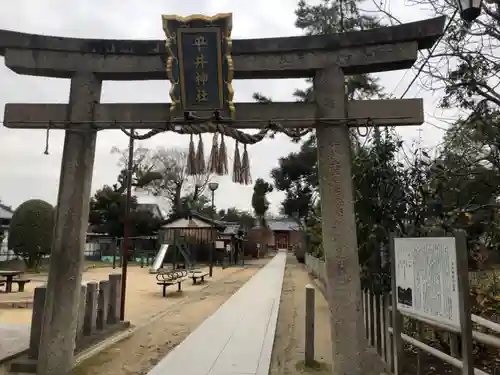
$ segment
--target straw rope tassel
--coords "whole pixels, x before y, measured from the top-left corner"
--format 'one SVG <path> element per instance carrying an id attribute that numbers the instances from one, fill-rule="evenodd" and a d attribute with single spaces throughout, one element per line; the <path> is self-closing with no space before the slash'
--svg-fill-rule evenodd
<path id="1" fill-rule="evenodd" d="M 197 174 L 201 175 L 205 174 L 206 169 L 204 151 L 204 145 L 202 137 L 200 133 L 199 138 L 196 156 L 196 158 Z"/>
<path id="2" fill-rule="evenodd" d="M 197 171 L 196 164 L 196 156 L 194 142 L 193 136 L 191 133 L 190 137 L 190 141 L 188 154 L 187 167 L 187 174 L 190 175 L 196 175 Z"/>
<path id="3" fill-rule="evenodd" d="M 232 178 L 233 182 L 237 183 L 241 183 L 241 161 L 239 149 L 239 143 L 240 142 L 236 141 L 234 154 L 233 163 L 233 173 Z"/>
<path id="4" fill-rule="evenodd" d="M 247 145 L 245 143 L 244 148 L 244 150 L 242 158 L 241 179 L 241 183 L 247 185 L 251 184 L 252 182 L 251 178 L 249 161 L 249 157 L 247 149 Z"/>
<path id="5" fill-rule="evenodd" d="M 214 133 L 212 146 L 210 155 L 209 160 L 208 172 L 211 173 L 217 173 L 217 169 L 219 156 L 218 154 L 219 150 L 218 145 L 218 138 L 217 140 L 218 134 Z"/>
<path id="6" fill-rule="evenodd" d="M 221 134 L 221 139 L 218 157 L 217 174 L 220 175 L 227 175 L 228 171 L 227 151 L 223 134 Z"/>

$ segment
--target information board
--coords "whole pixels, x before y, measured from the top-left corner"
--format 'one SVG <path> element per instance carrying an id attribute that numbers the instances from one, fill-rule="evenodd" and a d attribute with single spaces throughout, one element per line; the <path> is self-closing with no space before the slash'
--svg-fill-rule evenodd
<path id="1" fill-rule="evenodd" d="M 407 311 L 416 315 L 446 324 L 460 325 L 459 312 L 459 294 L 457 278 L 457 262 L 455 237 L 423 237 L 421 238 L 394 238 L 395 268 L 395 279 L 397 298 L 397 308 L 402 312 Z"/>

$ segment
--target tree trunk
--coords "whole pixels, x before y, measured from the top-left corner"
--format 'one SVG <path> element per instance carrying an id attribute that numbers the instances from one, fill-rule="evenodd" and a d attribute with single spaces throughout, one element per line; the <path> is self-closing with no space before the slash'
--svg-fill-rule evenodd
<path id="1" fill-rule="evenodd" d="M 182 210 L 181 194 L 182 188 L 182 184 L 177 184 L 175 188 L 174 198 L 172 204 L 172 206 L 174 210 L 176 213 L 180 213 Z"/>
<path id="2" fill-rule="evenodd" d="M 193 201 L 197 201 L 198 198 L 200 193 L 200 187 L 197 185 L 195 185 L 195 188 L 193 194 Z"/>

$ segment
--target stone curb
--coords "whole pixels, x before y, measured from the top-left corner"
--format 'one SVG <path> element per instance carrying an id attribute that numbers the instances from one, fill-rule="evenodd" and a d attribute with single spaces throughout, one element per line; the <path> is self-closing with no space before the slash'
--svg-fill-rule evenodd
<path id="1" fill-rule="evenodd" d="M 29 349 L 25 349 L 21 351 L 11 354 L 1 359 L 0 360 L 0 366 L 1 366 L 12 361 L 17 358 L 21 357 L 26 354 L 28 354 Z"/>
<path id="2" fill-rule="evenodd" d="M 15 301 L 4 301 L 0 302 L 0 309 L 15 309 L 32 308 L 33 304 L 33 300 L 19 300 Z"/>
<path id="3" fill-rule="evenodd" d="M 320 291 L 326 299 L 326 286 L 316 277 L 309 271 L 305 265 L 303 265 L 304 268 L 307 273 L 308 273 L 309 277 L 311 280 Z"/>

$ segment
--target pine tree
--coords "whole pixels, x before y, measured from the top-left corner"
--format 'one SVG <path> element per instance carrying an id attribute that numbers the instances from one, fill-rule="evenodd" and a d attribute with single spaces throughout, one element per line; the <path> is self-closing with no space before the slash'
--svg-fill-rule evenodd
<path id="1" fill-rule="evenodd" d="M 300 0 L 295 13 L 297 17 L 295 26 L 304 31 L 305 35 L 318 35 L 333 34 L 351 31 L 363 30 L 380 27 L 380 21 L 371 15 L 362 14 L 359 10 L 359 5 L 365 0 L 324 0 L 318 5 L 310 5 L 304 0 Z M 368 74 L 348 76 L 346 80 L 347 92 L 348 99 L 361 98 L 368 98 L 376 96 L 382 96 L 382 87 L 378 84 L 379 79 Z M 312 80 L 308 79 L 311 85 L 306 91 L 297 89 L 294 93 L 294 96 L 301 101 L 306 100 L 312 100 L 313 91 L 312 87 Z"/>

